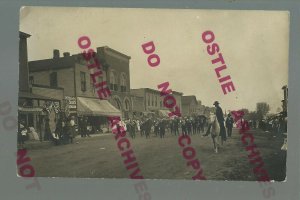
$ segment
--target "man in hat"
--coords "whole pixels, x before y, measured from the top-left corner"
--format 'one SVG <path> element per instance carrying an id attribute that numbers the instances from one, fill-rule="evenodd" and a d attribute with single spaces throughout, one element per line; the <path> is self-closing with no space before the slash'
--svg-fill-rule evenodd
<path id="1" fill-rule="evenodd" d="M 228 137 L 231 137 L 232 133 L 232 130 L 234 121 L 230 113 L 229 113 L 226 119 L 226 122 L 225 122 L 227 130 Z"/>
<path id="2" fill-rule="evenodd" d="M 222 145 L 224 140 L 225 142 L 227 138 L 226 137 L 226 130 L 224 124 L 224 115 L 222 110 L 220 106 L 219 107 L 219 102 L 217 101 L 215 101 L 213 105 L 216 107 L 216 114 L 217 120 L 219 124 L 220 128 L 221 143 Z"/>

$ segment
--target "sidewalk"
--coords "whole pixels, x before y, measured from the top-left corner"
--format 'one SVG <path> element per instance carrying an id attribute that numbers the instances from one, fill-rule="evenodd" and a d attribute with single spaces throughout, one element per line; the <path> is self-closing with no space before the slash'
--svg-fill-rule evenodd
<path id="1" fill-rule="evenodd" d="M 38 149 L 44 148 L 42 149 L 53 147 L 51 146 L 55 146 L 53 142 L 51 141 L 43 141 L 31 140 L 27 140 L 29 141 L 25 141 L 25 148 L 29 150 Z M 83 138 L 79 135 L 75 136 L 76 141 L 83 139 L 86 139 L 96 137 L 107 136 L 112 134 L 110 133 L 100 133 L 96 134 L 91 134 L 90 137 L 83 137 Z"/>

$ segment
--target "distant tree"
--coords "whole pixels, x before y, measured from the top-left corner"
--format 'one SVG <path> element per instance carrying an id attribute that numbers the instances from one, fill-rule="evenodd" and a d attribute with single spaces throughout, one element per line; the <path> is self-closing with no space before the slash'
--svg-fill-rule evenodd
<path id="1" fill-rule="evenodd" d="M 258 119 L 258 117 L 257 112 L 253 111 L 249 113 L 249 120 L 253 120 L 254 121 Z"/>
<path id="2" fill-rule="evenodd" d="M 263 119 L 270 110 L 270 108 L 269 104 L 268 104 L 265 102 L 260 102 L 256 104 L 256 108 L 257 116 L 259 120 Z"/>
<path id="3" fill-rule="evenodd" d="M 239 110 L 242 111 L 244 114 L 243 118 L 247 120 L 251 119 L 249 117 L 249 110 L 245 108 L 243 108 Z"/>

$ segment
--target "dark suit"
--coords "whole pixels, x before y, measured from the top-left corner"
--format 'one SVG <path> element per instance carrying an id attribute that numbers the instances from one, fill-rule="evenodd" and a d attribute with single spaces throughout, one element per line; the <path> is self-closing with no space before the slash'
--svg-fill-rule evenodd
<path id="1" fill-rule="evenodd" d="M 224 124 L 224 117 L 223 112 L 221 108 L 222 107 L 217 106 L 216 109 L 216 115 L 220 128 L 220 135 L 223 141 L 226 141 L 227 137 L 226 139 L 226 130 Z"/>

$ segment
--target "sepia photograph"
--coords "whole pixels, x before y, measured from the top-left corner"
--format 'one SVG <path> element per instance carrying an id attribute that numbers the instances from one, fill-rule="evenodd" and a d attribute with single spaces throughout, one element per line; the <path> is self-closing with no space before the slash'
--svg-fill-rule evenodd
<path id="1" fill-rule="evenodd" d="M 188 9 L 169 9 L 78 7 L 31 7 L 25 6 L 20 9 L 19 42 L 18 125 L 17 144 L 19 161 L 26 156 L 30 157 L 35 176 L 44 177 L 102 178 L 135 179 L 175 179 L 203 181 L 209 180 L 228 181 L 286 181 L 288 98 L 288 86 L 290 15 L 288 11 Z M 17 175 L 27 177 L 33 172 L 28 169 L 19 169 Z"/>

